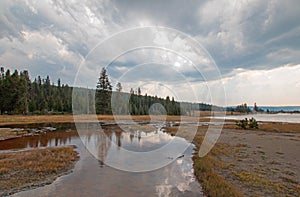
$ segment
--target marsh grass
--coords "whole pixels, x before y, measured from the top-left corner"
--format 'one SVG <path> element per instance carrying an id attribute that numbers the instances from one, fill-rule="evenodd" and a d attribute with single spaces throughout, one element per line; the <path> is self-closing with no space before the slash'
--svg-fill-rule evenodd
<path id="1" fill-rule="evenodd" d="M 259 131 L 273 132 L 284 133 L 296 133 L 300 132 L 300 124 L 298 123 L 289 123 L 271 122 L 260 122 L 259 127 Z M 225 124 L 223 127 L 223 128 L 228 129 L 240 129 L 239 127 L 234 124 Z M 230 121 L 234 122 L 234 120 L 227 120 L 225 121 L 232 122 Z M 249 130 L 249 132 L 255 132 L 255 130 Z"/>
<path id="2" fill-rule="evenodd" d="M 193 142 L 196 146 L 195 153 L 193 157 L 194 165 L 194 172 L 196 177 L 199 181 L 204 191 L 205 195 L 213 197 L 216 196 L 244 196 L 240 193 L 233 187 L 221 176 L 217 173 L 216 169 L 219 168 L 227 169 L 231 166 L 236 165 L 232 163 L 225 163 L 220 160 L 218 156 L 231 154 L 228 151 L 229 145 L 222 143 L 217 143 L 210 153 L 205 156 L 201 158 L 198 155 L 199 148 L 202 143 L 203 139 L 203 134 L 200 130 L 204 128 L 200 126 L 197 133 L 193 138 Z M 182 132 L 178 135 L 178 127 L 167 127 L 165 131 L 172 135 L 176 135 L 186 138 L 190 138 L 187 132 Z"/>
<path id="3" fill-rule="evenodd" d="M 13 125 L 33 124 L 38 123 L 72 123 L 74 122 L 74 118 L 75 116 L 76 120 L 83 121 L 88 121 L 93 120 L 95 116 L 93 115 L 37 115 L 29 115 L 25 116 L 19 115 L 0 115 L 0 126 Z M 115 116 L 111 115 L 97 115 L 97 118 L 100 122 L 105 121 L 123 120 L 144 121 L 150 121 L 151 117 L 147 115 L 132 116 L 128 115 L 119 115 Z M 190 121 L 199 121 L 199 117 L 195 116 L 160 116 L 162 117 L 157 116 L 153 116 L 152 118 L 156 118 L 162 121 L 164 117 L 168 121 L 179 121 L 183 120 Z M 208 114 L 206 113 L 205 113 L 200 116 L 200 120 L 203 121 L 210 121 L 210 118 L 206 116 Z"/>
<path id="4" fill-rule="evenodd" d="M 218 159 L 219 154 L 228 154 L 224 148 L 224 145 L 221 144 L 217 144 L 212 150 L 210 153 L 205 156 L 201 158 L 196 154 L 195 154 L 193 158 L 194 162 L 194 171 L 197 178 L 200 181 L 206 195 L 211 197 L 218 196 L 243 196 L 243 195 L 221 176 L 220 176 L 216 170 L 218 168 L 228 169 L 230 167 L 236 165 L 232 163 L 228 164 L 227 164 Z"/>
<path id="5" fill-rule="evenodd" d="M 5 153 L 0 153 L 0 196 L 13 193 L 34 186 L 43 185 L 51 182 L 58 176 L 69 171 L 73 167 L 74 163 L 78 158 L 78 153 L 74 149 L 74 147 L 59 147 L 61 148 L 56 148 L 38 149 L 25 151 Z"/>

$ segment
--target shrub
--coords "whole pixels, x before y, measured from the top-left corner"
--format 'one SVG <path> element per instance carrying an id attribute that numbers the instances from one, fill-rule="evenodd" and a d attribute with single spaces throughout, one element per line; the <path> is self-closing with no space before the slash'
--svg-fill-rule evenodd
<path id="1" fill-rule="evenodd" d="M 249 128 L 252 129 L 258 129 L 258 122 L 253 118 L 251 118 L 248 123 Z"/>
<path id="2" fill-rule="evenodd" d="M 247 118 L 246 118 L 242 120 L 237 121 L 236 124 L 239 128 L 246 129 L 258 129 L 258 123 L 253 117 L 248 120 Z"/>

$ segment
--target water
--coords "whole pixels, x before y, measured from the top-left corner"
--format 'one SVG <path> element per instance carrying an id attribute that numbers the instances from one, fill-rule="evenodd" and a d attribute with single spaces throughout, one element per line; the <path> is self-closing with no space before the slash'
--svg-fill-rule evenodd
<path id="1" fill-rule="evenodd" d="M 201 187 L 194 177 L 192 160 L 193 146 L 182 138 L 174 137 L 157 129 L 151 131 L 151 127 L 141 129 L 131 128 L 131 132 L 121 132 L 119 127 L 115 126 L 104 127 L 104 133 L 106 134 L 107 138 L 100 138 L 96 135 L 86 132 L 80 139 L 76 131 L 61 131 L 49 132 L 36 136 L 24 137 L 16 139 L 0 142 L 0 151 L 18 151 L 26 149 L 49 147 L 56 147 L 70 145 L 76 145 L 81 159 L 76 163 L 73 173 L 58 178 L 52 184 L 34 189 L 15 194 L 14 196 L 202 196 Z M 177 158 L 165 157 L 165 160 L 171 160 L 170 164 L 156 170 L 138 173 L 122 171 L 105 165 L 103 161 L 114 155 L 124 159 L 124 163 L 128 162 L 121 151 L 122 148 L 128 150 L 141 152 L 145 152 L 162 147 L 171 141 L 175 141 L 178 146 L 182 144 L 187 145 L 187 149 L 184 153 L 184 157 Z M 85 147 L 83 143 L 92 145 L 96 137 L 97 140 L 105 139 L 101 144 L 99 152 L 101 156 L 101 160 L 97 160 Z M 109 142 L 106 141 L 108 137 Z"/>
<path id="2" fill-rule="evenodd" d="M 276 122 L 296 123 L 300 123 L 300 114 L 280 113 L 276 114 L 256 114 L 238 115 L 230 115 L 226 116 L 226 119 L 241 120 L 245 118 L 249 118 L 248 119 L 252 117 L 256 119 L 257 121 Z M 212 118 L 216 118 L 218 117 L 214 117 Z"/>
<path id="3" fill-rule="evenodd" d="M 300 106 L 258 106 L 258 108 L 264 110 L 266 113 L 267 111 L 268 109 L 269 111 L 270 112 L 291 112 L 300 111 Z M 249 107 L 252 111 L 254 107 L 253 106 L 249 106 Z M 230 108 L 234 108 L 237 106 L 227 106 Z"/>
<path id="4" fill-rule="evenodd" d="M 259 108 L 264 110 L 266 113 L 268 109 L 271 112 L 281 112 L 281 111 L 285 112 L 289 112 L 300 111 L 300 106 L 259 106 Z M 253 109 L 253 107 L 249 107 L 252 109 Z"/>

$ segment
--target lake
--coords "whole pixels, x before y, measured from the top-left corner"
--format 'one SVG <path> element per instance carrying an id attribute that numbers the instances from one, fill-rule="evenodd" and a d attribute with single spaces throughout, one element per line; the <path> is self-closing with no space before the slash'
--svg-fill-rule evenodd
<path id="1" fill-rule="evenodd" d="M 34 136 L 23 137 L 0 142 L 0 152 L 17 151 L 47 147 L 55 147 L 71 145 L 75 145 L 80 157 L 79 161 L 76 164 L 73 172 L 67 175 L 59 177 L 52 184 L 26 191 L 14 194 L 13 196 L 203 196 L 201 186 L 195 178 L 193 170 L 193 164 L 192 157 L 194 145 L 186 141 L 185 139 L 170 135 L 162 130 L 160 125 L 127 126 L 123 125 L 129 132 L 124 132 L 117 126 L 108 126 L 102 127 L 103 132 L 96 133 L 88 131 L 79 134 L 72 128 L 64 128 Z M 151 158 L 155 164 L 159 158 L 164 167 L 142 172 L 131 172 L 120 170 L 109 166 L 104 163 L 112 163 L 116 161 L 135 166 L 126 155 L 126 151 L 130 151 L 145 154 L 154 150 L 164 150 L 160 149 L 171 142 L 178 147 L 183 146 L 187 147 L 182 156 L 178 157 L 176 147 L 173 155 L 171 151 L 163 157 Z M 94 146 L 97 141 L 97 153 L 100 159 L 96 159 L 94 154 L 92 154 L 85 148 Z M 140 166 L 136 164 L 137 169 Z M 149 167 L 154 167 L 150 164 Z"/>
<path id="2" fill-rule="evenodd" d="M 227 114 L 226 119 L 239 120 L 246 118 L 248 118 L 248 119 L 252 117 L 256 119 L 257 121 L 276 122 L 296 123 L 300 123 L 300 114 L 298 113 L 278 113 L 274 114 L 255 114 L 237 115 L 228 115 Z M 217 117 L 212 117 L 215 118 L 219 118 Z"/>

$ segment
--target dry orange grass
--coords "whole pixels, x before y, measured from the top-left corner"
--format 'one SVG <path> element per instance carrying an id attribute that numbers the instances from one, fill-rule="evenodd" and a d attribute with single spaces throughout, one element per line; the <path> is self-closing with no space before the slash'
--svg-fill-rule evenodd
<path id="1" fill-rule="evenodd" d="M 262 131 L 271 132 L 285 132 L 289 133 L 300 132 L 300 124 L 298 123 L 289 123 L 271 122 L 260 122 L 258 123 L 259 127 L 258 130 Z M 241 129 L 235 124 L 224 124 L 223 128 L 226 129 Z"/>
<path id="2" fill-rule="evenodd" d="M 36 123 L 48 123 L 52 122 L 59 123 L 66 123 L 75 121 L 73 119 L 73 115 L 40 115 L 34 116 L 36 115 L 31 116 L 13 115 L 4 115 L 0 116 L 0 126 L 11 125 L 29 124 Z"/>
<path id="3" fill-rule="evenodd" d="M 52 182 L 56 177 L 70 170 L 73 166 L 74 162 L 78 159 L 78 155 L 74 148 L 75 147 L 62 147 L 58 148 L 39 149 L 26 151 L 6 153 L 0 153 L 0 196 L 10 194 L 21 190 L 25 188 L 29 188 L 33 186 L 42 185 Z"/>
<path id="4" fill-rule="evenodd" d="M 25 116 L 21 115 L 1 115 L 0 118 L 0 126 L 13 125 L 29 124 L 40 123 L 73 123 L 74 119 L 73 115 L 29 115 Z M 147 121 L 151 120 L 151 117 L 147 115 L 138 116 L 120 115 L 116 116 L 110 115 L 97 115 L 98 120 L 101 121 L 114 121 L 115 119 L 122 120 L 131 120 L 131 119 L 135 121 Z M 199 121 L 199 117 L 195 116 L 168 116 L 165 118 L 169 121 L 179 121 L 183 120 L 190 121 Z M 91 120 L 96 116 L 94 115 L 76 115 L 76 120 L 86 121 L 90 121 Z M 210 112 L 201 112 L 201 121 L 205 121 L 210 120 L 206 117 L 210 116 Z M 163 117 L 156 116 L 157 119 L 162 119 Z"/>
<path id="5" fill-rule="evenodd" d="M 218 173 L 216 169 L 221 166 L 226 165 L 217 157 L 224 154 L 228 154 L 228 147 L 221 143 L 217 143 L 210 153 L 205 156 L 201 158 L 197 154 L 201 145 L 203 141 L 203 134 L 197 133 L 193 141 L 197 148 L 193 157 L 194 165 L 194 171 L 197 178 L 200 181 L 206 195 L 209 196 L 214 196 L 219 197 L 224 196 L 233 196 L 238 197 L 243 195 Z"/>
<path id="6" fill-rule="evenodd" d="M 0 128 L 0 139 L 6 139 L 7 138 L 14 137 L 16 134 L 12 132 L 11 133 L 9 128 Z"/>
<path id="7" fill-rule="evenodd" d="M 265 131 L 282 132 L 300 132 L 300 124 L 294 123 L 262 123 L 264 124 L 259 124 L 259 129 Z"/>

